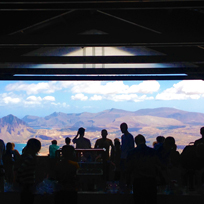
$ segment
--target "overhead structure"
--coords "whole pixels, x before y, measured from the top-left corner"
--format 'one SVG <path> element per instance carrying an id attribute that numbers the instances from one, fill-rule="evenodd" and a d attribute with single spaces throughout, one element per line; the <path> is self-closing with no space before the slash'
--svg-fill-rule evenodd
<path id="1" fill-rule="evenodd" d="M 1 26 L 0 35 L 0 80 L 175 80 L 204 79 L 204 31 L 203 27 L 204 17 L 204 1 L 184 0 L 176 0 L 172 1 L 161 0 L 119 1 L 115 0 L 95 1 L 91 0 L 87 1 L 76 1 L 65 0 L 61 1 L 51 0 L 34 0 L 31 2 L 24 0 L 19 1 L 9 0 L 0 2 L 0 21 Z M 116 49 L 121 52 L 115 53 L 112 50 Z M 91 48 L 90 54 L 85 50 Z"/>

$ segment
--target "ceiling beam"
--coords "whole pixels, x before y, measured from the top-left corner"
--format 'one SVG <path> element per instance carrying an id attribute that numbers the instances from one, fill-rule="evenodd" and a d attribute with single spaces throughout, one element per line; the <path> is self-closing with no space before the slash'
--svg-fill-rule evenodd
<path id="1" fill-rule="evenodd" d="M 204 79 L 204 75 L 184 76 L 8 76 L 4 76 L 0 75 L 0 80 L 10 80 L 35 81 L 48 81 L 52 80 L 57 81 L 61 80 L 76 81 L 113 81 L 118 80 L 125 81 L 152 80 L 193 80 Z"/>
<path id="2" fill-rule="evenodd" d="M 20 48 L 27 47 L 59 47 L 63 46 L 72 47 L 81 47 L 90 46 L 88 47 L 97 46 L 146 46 L 150 47 L 165 46 L 200 46 L 204 45 L 204 39 L 202 35 L 197 34 L 197 36 L 186 33 L 185 35 L 177 35 L 179 34 L 171 35 L 152 35 L 154 34 L 148 35 L 147 34 L 141 35 L 133 35 L 129 34 L 125 35 L 67 35 L 25 35 L 14 36 L 16 35 L 8 36 L 0 36 L 0 47 L 22 47 Z"/>
<path id="3" fill-rule="evenodd" d="M 2 58 L 0 54 L 0 63 L 7 63 L 11 64 L 15 63 L 28 64 L 110 64 L 137 63 L 182 63 L 180 62 L 193 63 L 204 62 L 204 55 L 195 55 L 191 54 L 193 55 L 170 56 L 162 55 L 140 56 L 21 56 L 17 57 L 13 56 L 2 56 Z"/>
<path id="4" fill-rule="evenodd" d="M 179 9 L 200 8 L 204 8 L 204 2 L 202 1 L 158 1 L 145 2 L 131 1 L 89 1 L 69 1 L 71 0 L 63 1 L 53 1 L 47 0 L 41 1 L 37 0 L 30 2 L 23 0 L 22 0 L 18 2 L 12 1 L 8 1 L 0 2 L 0 11 L 54 11 L 58 10 L 58 11 L 62 10 L 62 11 L 75 9 L 80 10 L 99 10 L 97 9 L 106 10 L 114 10 L 118 9 L 123 10 L 127 10 L 152 9 Z"/>
<path id="5" fill-rule="evenodd" d="M 44 68 L 0 68 L 0 74 L 11 75 L 18 74 L 25 74 L 44 75 L 65 74 L 70 75 L 87 74 L 85 75 L 108 74 L 200 74 L 204 74 L 204 66 L 202 67 L 186 67 L 166 68 L 73 68 L 54 68 L 50 69 Z"/>

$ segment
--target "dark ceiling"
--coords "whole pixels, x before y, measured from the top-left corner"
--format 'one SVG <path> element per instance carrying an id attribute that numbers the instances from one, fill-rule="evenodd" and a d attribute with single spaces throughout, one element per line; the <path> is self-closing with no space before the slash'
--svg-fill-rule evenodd
<path id="1" fill-rule="evenodd" d="M 204 79 L 204 31 L 203 27 L 204 23 L 204 1 L 116 1 L 53 1 L 46 0 L 40 1 L 34 0 L 30 3 L 21 0 L 21 2 L 12 1 L 0 2 L 0 23 L 1 27 L 0 36 L 0 80 L 146 80 L 151 79 L 164 80 L 187 79 Z M 90 46 L 112 46 L 116 47 L 125 46 L 141 46 L 152 49 L 161 53 L 161 56 L 141 56 L 119 57 L 115 56 L 109 57 L 89 57 L 25 56 L 28 53 L 43 47 L 87 47 Z M 71 64 L 112 63 L 116 64 L 123 63 L 189 63 L 189 66 L 161 68 L 159 66 L 155 68 L 128 68 L 102 69 L 90 68 L 78 69 L 62 68 L 54 69 L 32 68 L 25 68 L 25 64 Z M 96 34 L 89 32 L 95 30 L 102 32 Z M 22 63 L 22 67 L 18 65 L 14 68 L 17 63 Z M 18 77 L 16 74 L 22 74 Z"/>

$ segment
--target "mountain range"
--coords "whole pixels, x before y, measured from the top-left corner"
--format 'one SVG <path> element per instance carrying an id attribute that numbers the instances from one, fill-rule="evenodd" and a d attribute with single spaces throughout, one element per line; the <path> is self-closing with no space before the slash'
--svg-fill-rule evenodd
<path id="1" fill-rule="evenodd" d="M 125 122 L 129 125 L 130 128 L 140 128 L 146 126 L 162 127 L 181 126 L 185 126 L 185 124 L 196 125 L 204 125 L 204 113 L 190 112 L 184 111 L 172 108 L 165 108 L 145 109 L 141 109 L 137 111 L 128 111 L 112 108 L 114 109 L 105 110 L 101 112 L 97 113 L 93 113 L 85 112 L 77 114 L 75 113 L 70 113 L 68 114 L 60 112 L 55 112 L 45 117 L 32 116 L 28 115 L 22 118 L 22 122 L 23 121 L 31 127 L 35 129 L 39 129 L 56 128 L 63 130 L 67 129 L 76 130 L 82 126 L 86 128 L 90 131 L 101 130 L 102 128 L 117 129 L 119 128 L 120 123 Z"/>
<path id="2" fill-rule="evenodd" d="M 199 130 L 201 126 L 204 126 L 204 113 L 190 112 L 169 108 L 141 109 L 137 111 L 127 111 L 113 108 L 111 109 L 96 113 L 83 112 L 78 114 L 74 113 L 69 113 L 55 112 L 45 117 L 42 117 L 27 115 L 21 119 L 11 114 L 7 116 L 0 118 L 0 139 L 2 139 L 6 142 L 25 143 L 30 138 L 34 137 L 40 139 L 43 147 L 41 151 L 45 154 L 47 154 L 51 140 L 56 139 L 59 145 L 64 145 L 64 138 L 69 137 L 73 139 L 79 127 L 84 127 L 86 130 L 86 136 L 90 139 L 93 147 L 95 142 L 100 136 L 100 131 L 103 129 L 107 129 L 109 134 L 108 137 L 113 140 L 115 137 L 120 138 L 121 134 L 120 129 L 120 124 L 124 122 L 128 123 L 129 130 L 133 135 L 142 134 L 147 138 L 149 145 L 155 140 L 156 136 L 161 135 L 167 136 L 171 135 L 175 137 L 176 141 L 179 146 L 184 146 L 200 137 Z"/>

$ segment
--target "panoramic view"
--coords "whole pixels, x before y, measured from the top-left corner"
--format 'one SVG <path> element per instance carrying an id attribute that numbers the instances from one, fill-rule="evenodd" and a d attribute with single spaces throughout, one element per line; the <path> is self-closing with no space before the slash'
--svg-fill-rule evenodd
<path id="1" fill-rule="evenodd" d="M 55 139 L 60 147 L 64 145 L 66 136 L 72 139 L 76 136 L 78 128 L 85 127 L 85 137 L 89 138 L 93 147 L 97 139 L 101 137 L 101 130 L 105 128 L 108 132 L 108 138 L 113 140 L 117 138 L 121 139 L 120 124 L 124 122 L 128 123 L 129 132 L 135 136 L 138 134 L 143 134 L 147 141 L 147 145 L 151 147 L 157 136 L 161 135 L 165 137 L 169 136 L 173 136 L 176 141 L 178 151 L 182 151 L 185 146 L 201 137 L 200 134 L 200 127 L 204 126 L 204 110 L 203 106 L 204 98 L 204 82 L 200 80 L 194 80 L 190 81 L 106 81 L 51 81 L 47 82 L 43 81 L 34 82 L 8 81 L 1 81 L 0 85 L 1 95 L 0 103 L 1 107 L 0 120 L 0 138 L 7 142 L 15 142 L 17 150 L 21 151 L 28 139 L 33 137 L 39 139 L 43 145 L 39 155 L 48 155 L 50 142 Z"/>
<path id="2" fill-rule="evenodd" d="M 1 28 L 0 49 L 1 53 L 0 62 L 0 204 L 18 203 L 23 204 L 85 204 L 113 204 L 203 204 L 204 196 L 204 59 L 204 29 L 202 30 L 204 18 L 204 0 L 198 0 L 99 0 L 31 1 L 0 1 Z"/>

